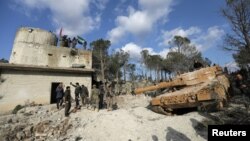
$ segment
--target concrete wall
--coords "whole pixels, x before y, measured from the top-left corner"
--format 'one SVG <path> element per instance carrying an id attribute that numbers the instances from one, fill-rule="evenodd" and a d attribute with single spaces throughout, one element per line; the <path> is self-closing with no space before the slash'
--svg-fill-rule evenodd
<path id="1" fill-rule="evenodd" d="M 91 69 L 92 67 L 92 52 L 80 49 L 77 50 L 77 54 L 72 56 L 71 52 L 72 48 L 60 47 L 56 47 L 56 39 L 57 41 L 56 35 L 50 32 L 44 30 L 33 28 L 20 28 L 17 32 L 12 51 L 10 58 L 10 63 L 17 64 L 35 65 L 39 66 L 62 67 L 72 67 L 72 64 L 83 64 L 87 67 L 84 68 Z"/>
<path id="2" fill-rule="evenodd" d="M 48 104 L 50 103 L 51 95 L 51 86 L 52 82 L 62 82 L 66 85 L 64 87 L 69 86 L 70 82 L 74 82 L 72 83 L 78 82 L 81 84 L 83 84 L 88 87 L 89 92 L 91 93 L 91 75 L 89 74 L 80 74 L 58 73 L 40 72 L 24 71 L 6 70 L 2 70 L 1 75 L 0 73 L 1 78 L 5 80 L 0 86 L 0 96 L 4 96 L 3 97 L 0 101 L 0 113 L 4 113 L 8 111 L 13 109 L 16 105 L 21 104 L 23 105 L 28 99 L 30 102 L 35 101 L 35 103 L 40 104 Z M 71 94 L 74 98 L 74 87 L 71 86 Z"/>
<path id="3" fill-rule="evenodd" d="M 51 45 L 56 46 L 58 41 L 56 35 L 54 33 L 44 30 L 37 28 L 26 27 L 22 27 L 21 29 L 20 27 L 16 33 L 16 36 L 14 42 L 14 43 L 21 42 L 37 44 Z"/>

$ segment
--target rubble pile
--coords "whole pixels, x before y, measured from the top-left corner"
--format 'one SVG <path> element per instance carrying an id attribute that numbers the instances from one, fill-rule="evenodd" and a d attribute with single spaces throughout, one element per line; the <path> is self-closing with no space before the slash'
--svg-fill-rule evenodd
<path id="1" fill-rule="evenodd" d="M 0 126 L 0 138 L 6 140 L 6 141 L 25 140 L 48 140 L 62 136 L 66 135 L 67 134 L 67 130 L 71 128 L 73 126 L 69 123 L 69 119 L 63 117 L 63 111 L 57 111 L 55 105 L 49 105 L 45 106 L 38 106 L 26 107 L 18 111 L 17 114 L 8 115 L 2 116 L 0 118 L 0 124 L 4 126 Z"/>
<path id="2" fill-rule="evenodd" d="M 250 124 L 250 107 L 249 109 L 250 102 L 249 98 L 243 95 L 238 95 L 231 97 L 231 98 L 226 108 L 225 106 L 224 109 L 220 111 L 213 113 L 206 113 L 201 114 L 208 118 L 210 124 L 238 124 L 236 125 L 242 124 L 242 125 L 246 124 Z"/>

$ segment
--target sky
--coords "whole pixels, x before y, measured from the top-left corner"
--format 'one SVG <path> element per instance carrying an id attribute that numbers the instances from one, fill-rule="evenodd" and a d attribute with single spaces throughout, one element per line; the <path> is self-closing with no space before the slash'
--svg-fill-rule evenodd
<path id="1" fill-rule="evenodd" d="M 141 50 L 148 49 L 151 54 L 159 54 L 164 58 L 169 50 L 169 42 L 176 34 L 190 39 L 192 44 L 196 46 L 198 50 L 202 52 L 203 56 L 209 58 L 212 62 L 223 66 L 226 64 L 235 64 L 231 53 L 222 49 L 223 39 L 226 33 L 230 32 L 230 26 L 219 10 L 225 5 L 225 0 L 111 0 L 23 0 L 0 0 L 0 15 L 1 19 L 0 24 L 0 58 L 4 58 L 9 59 L 16 31 L 21 27 L 25 26 L 39 28 L 51 31 L 58 35 L 61 28 L 63 34 L 73 37 L 79 35 L 85 39 L 88 43 L 101 38 L 111 40 L 111 45 L 110 50 L 115 50 L 122 49 L 130 54 L 131 60 L 139 60 Z"/>

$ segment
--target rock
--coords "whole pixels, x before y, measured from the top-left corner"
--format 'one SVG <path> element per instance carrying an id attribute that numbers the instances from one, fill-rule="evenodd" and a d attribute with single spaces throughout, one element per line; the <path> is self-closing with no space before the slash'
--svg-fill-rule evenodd
<path id="1" fill-rule="evenodd" d="M 16 138 L 19 140 L 23 140 L 25 137 L 25 136 L 24 132 L 19 132 L 16 134 Z"/>
<path id="2" fill-rule="evenodd" d="M 31 112 L 26 113 L 22 114 L 25 116 L 30 116 L 34 114 Z"/>
<path id="3" fill-rule="evenodd" d="M 13 123 L 13 120 L 11 118 L 6 122 L 10 123 Z"/>
<path id="4" fill-rule="evenodd" d="M 32 137 L 33 131 L 33 126 L 29 126 L 25 128 L 24 131 L 24 132 L 27 138 L 28 136 L 28 138 Z"/>
<path id="5" fill-rule="evenodd" d="M 38 133 L 44 133 L 50 125 L 52 122 L 51 120 L 47 120 L 43 121 L 39 123 L 34 127 L 34 131 Z"/>
<path id="6" fill-rule="evenodd" d="M 19 132 L 23 130 L 26 126 L 27 125 L 18 124 L 20 125 L 15 126 L 13 130 L 14 131 Z"/>
<path id="7" fill-rule="evenodd" d="M 24 141 L 35 141 L 35 138 L 27 138 L 29 139 L 24 139 Z"/>

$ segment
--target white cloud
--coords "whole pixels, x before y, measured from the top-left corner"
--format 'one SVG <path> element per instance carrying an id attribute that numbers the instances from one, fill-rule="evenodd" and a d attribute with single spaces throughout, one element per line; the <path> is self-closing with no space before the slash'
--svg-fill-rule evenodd
<path id="1" fill-rule="evenodd" d="M 167 54 L 168 54 L 169 50 L 170 49 L 166 48 L 164 49 L 158 53 L 158 54 L 164 58 L 166 58 Z"/>
<path id="2" fill-rule="evenodd" d="M 163 42 L 162 42 L 158 45 L 163 45 L 168 46 L 170 41 L 174 38 L 174 36 L 190 37 L 190 36 L 201 33 L 201 29 L 197 27 L 193 26 L 194 27 L 191 27 L 187 29 L 186 30 L 180 27 L 174 29 L 170 31 L 162 31 L 162 34 Z"/>
<path id="3" fill-rule="evenodd" d="M 163 50 L 158 52 L 153 49 L 154 48 L 146 47 L 142 47 L 132 42 L 131 42 L 129 43 L 128 43 L 121 48 L 123 50 L 126 52 L 128 52 L 130 54 L 130 58 L 134 60 L 139 61 L 141 58 L 141 51 L 147 49 L 149 52 L 149 54 L 154 55 L 159 55 L 163 57 L 164 59 L 169 51 L 169 49 L 163 49 Z"/>
<path id="4" fill-rule="evenodd" d="M 96 5 L 97 9 L 101 10 L 105 9 L 105 4 L 109 1 L 105 0 L 104 1 L 98 0 L 93 1 L 87 0 L 59 0 L 61 1 L 55 0 L 26 0 L 18 1 L 16 0 L 16 3 L 19 4 L 32 12 L 32 10 L 47 10 L 51 12 L 50 16 L 52 21 L 54 25 L 57 29 L 57 34 L 62 26 L 63 28 L 63 34 L 65 34 L 73 36 L 86 33 L 99 27 L 100 22 L 101 20 L 100 13 L 96 13 L 93 17 L 90 13 L 90 4 Z"/>
<path id="5" fill-rule="evenodd" d="M 106 8 L 106 4 L 110 1 L 108 0 L 94 0 L 90 1 L 93 2 L 98 9 L 103 10 Z"/>
<path id="6" fill-rule="evenodd" d="M 207 31 L 203 31 L 198 27 L 193 26 L 187 29 L 184 29 L 180 27 L 174 29 L 169 31 L 162 31 L 162 42 L 159 43 L 160 46 L 169 46 L 169 40 L 170 42 L 173 38 L 173 37 L 177 35 L 189 38 L 194 45 L 196 46 L 199 51 L 204 51 L 212 47 L 216 46 L 221 39 L 221 38 L 225 33 L 223 29 L 217 26 L 213 26 L 208 28 Z"/>
<path id="7" fill-rule="evenodd" d="M 139 46 L 134 43 L 130 42 L 132 43 L 129 43 L 122 47 L 122 51 L 123 49 L 124 51 L 129 53 L 130 54 L 130 58 L 132 59 L 139 60 L 141 55 L 140 54 L 141 50 L 142 52 L 142 47 Z"/>
<path id="8" fill-rule="evenodd" d="M 232 72 L 236 71 L 240 69 L 237 64 L 236 62 L 228 62 L 230 63 L 226 63 L 223 67 L 227 67 L 230 72 Z"/>
<path id="9" fill-rule="evenodd" d="M 197 47 L 198 50 L 203 51 L 204 51 L 217 45 L 220 40 L 221 42 L 222 37 L 225 33 L 224 30 L 217 26 L 213 26 L 213 27 L 208 28 L 208 30 L 204 33 L 199 36 L 197 37 L 199 38 L 193 39 L 194 43 Z M 191 40 L 192 42 L 192 39 Z"/>
<path id="10" fill-rule="evenodd" d="M 168 14 L 172 11 L 171 6 L 173 5 L 173 1 L 171 0 L 153 0 L 155 1 L 149 0 L 139 0 L 138 3 L 140 10 L 135 10 L 133 7 L 129 6 L 128 9 L 128 16 L 117 16 L 116 20 L 115 21 L 117 26 L 109 31 L 108 34 L 108 38 L 114 43 L 116 42 L 128 33 L 138 36 L 144 35 L 152 30 L 154 24 L 158 22 L 159 21 L 166 21 Z"/>

